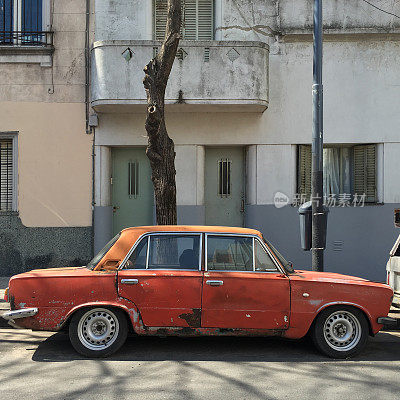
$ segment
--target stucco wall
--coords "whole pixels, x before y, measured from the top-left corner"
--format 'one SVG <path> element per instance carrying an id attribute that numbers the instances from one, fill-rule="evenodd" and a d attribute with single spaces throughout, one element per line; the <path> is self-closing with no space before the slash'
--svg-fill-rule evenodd
<path id="1" fill-rule="evenodd" d="M 398 66 L 400 62 L 400 41 L 375 41 L 369 38 L 343 42 L 331 41 L 324 44 L 324 123 L 325 143 L 399 142 L 400 115 L 398 111 L 398 100 L 400 93 Z M 263 114 L 243 113 L 228 114 L 208 113 L 205 121 L 202 113 L 171 113 L 167 115 L 167 124 L 177 144 L 224 144 L 228 141 L 233 144 L 286 144 L 310 142 L 312 123 L 311 91 L 312 79 L 312 42 L 307 42 L 280 43 L 277 54 L 270 54 L 270 100 L 269 107 Z M 135 115 L 107 114 L 102 118 L 98 131 L 98 139 L 100 144 L 104 142 L 142 144 L 144 139 L 140 138 L 144 131 L 144 115 Z"/>
<path id="2" fill-rule="evenodd" d="M 17 102 L 1 102 L 0 109 L 1 131 L 18 131 L 18 210 L 22 223 L 26 226 L 35 227 L 91 226 L 91 145 L 92 137 L 84 133 L 84 108 L 82 104 Z"/>
<path id="3" fill-rule="evenodd" d="M 3 56 L 0 66 L 1 83 L 0 88 L 0 132 L 18 132 L 18 211 L 23 225 L 31 227 L 56 227 L 87 226 L 91 225 L 91 155 L 92 137 L 85 134 L 85 22 L 86 0 L 54 1 L 43 0 L 51 10 L 49 21 L 50 25 L 49 30 L 54 32 L 54 51 L 50 66 L 43 66 L 27 57 L 24 63 L 12 63 L 13 56 Z M 17 48 L 14 53 L 19 53 Z"/>
<path id="4" fill-rule="evenodd" d="M 39 55 L 32 57 L 10 47 L 0 49 L 0 133 L 13 132 L 18 134 L 18 203 L 17 212 L 0 212 L 0 275 L 7 275 L 38 267 L 51 267 L 84 264 L 92 257 L 92 216 L 91 211 L 92 189 L 92 163 L 91 154 L 93 136 L 85 134 L 85 38 L 86 0 L 60 1 L 43 0 L 44 5 L 51 11 L 48 21 L 42 17 L 53 33 L 54 52 L 44 51 L 46 57 Z"/>

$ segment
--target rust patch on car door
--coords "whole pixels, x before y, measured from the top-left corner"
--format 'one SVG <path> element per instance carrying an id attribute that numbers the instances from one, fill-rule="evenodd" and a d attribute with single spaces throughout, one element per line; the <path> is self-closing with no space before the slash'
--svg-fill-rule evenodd
<path id="1" fill-rule="evenodd" d="M 184 319 L 187 323 L 189 327 L 194 327 L 192 328 L 200 327 L 201 325 L 201 309 L 197 308 L 193 308 L 191 313 L 184 313 L 179 315 L 179 318 Z"/>

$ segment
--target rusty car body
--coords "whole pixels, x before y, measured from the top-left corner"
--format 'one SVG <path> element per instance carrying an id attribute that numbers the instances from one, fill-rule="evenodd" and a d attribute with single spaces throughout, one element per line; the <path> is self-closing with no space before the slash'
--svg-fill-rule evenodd
<path id="1" fill-rule="evenodd" d="M 3 316 L 17 326 L 34 330 L 57 331 L 68 328 L 72 344 L 79 353 L 92 357 L 102 357 L 110 355 L 123 345 L 129 330 L 139 335 L 237 335 L 280 336 L 292 339 L 302 338 L 309 333 L 320 351 L 331 357 L 349 357 L 361 351 L 370 335 L 376 334 L 382 327 L 390 308 L 393 292 L 388 285 L 368 281 L 364 279 L 332 273 L 295 270 L 262 235 L 259 231 L 241 228 L 198 226 L 151 226 L 125 229 L 109 242 L 105 247 L 86 267 L 34 270 L 11 277 L 6 295 L 12 309 Z"/>

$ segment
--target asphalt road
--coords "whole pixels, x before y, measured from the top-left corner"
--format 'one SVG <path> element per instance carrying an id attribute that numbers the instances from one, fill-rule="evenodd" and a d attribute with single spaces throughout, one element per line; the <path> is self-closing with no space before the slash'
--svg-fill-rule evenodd
<path id="1" fill-rule="evenodd" d="M 349 399 L 400 399 L 400 333 L 381 333 L 371 339 L 364 353 L 355 359 L 342 361 L 331 360 L 319 355 L 308 341 L 293 341 L 271 338 L 174 338 L 130 337 L 124 347 L 111 358 L 99 360 L 84 359 L 74 352 L 65 333 L 40 333 L 23 330 L 1 329 L 0 334 L 0 398 L 9 400 L 18 399 L 97 399 L 147 399 L 208 399 Z"/>

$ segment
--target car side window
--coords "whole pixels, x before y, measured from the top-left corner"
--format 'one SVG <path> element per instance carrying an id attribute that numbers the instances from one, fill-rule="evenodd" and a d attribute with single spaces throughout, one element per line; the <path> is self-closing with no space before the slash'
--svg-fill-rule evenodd
<path id="1" fill-rule="evenodd" d="M 145 269 L 146 267 L 147 248 L 148 244 L 148 237 L 144 237 L 136 247 L 135 249 L 129 258 L 125 266 L 125 269 Z"/>
<path id="2" fill-rule="evenodd" d="M 249 237 L 231 236 L 207 235 L 207 269 L 210 270 L 243 271 L 253 271 L 253 239 Z"/>
<path id="3" fill-rule="evenodd" d="M 148 269 L 176 269 L 199 270 L 200 235 L 183 235 L 166 234 L 162 235 L 150 235 L 150 243 L 148 263 Z"/>
<path id="4" fill-rule="evenodd" d="M 277 268 L 275 264 L 270 256 L 261 244 L 256 238 L 255 241 L 255 270 L 258 271 L 277 271 Z"/>

